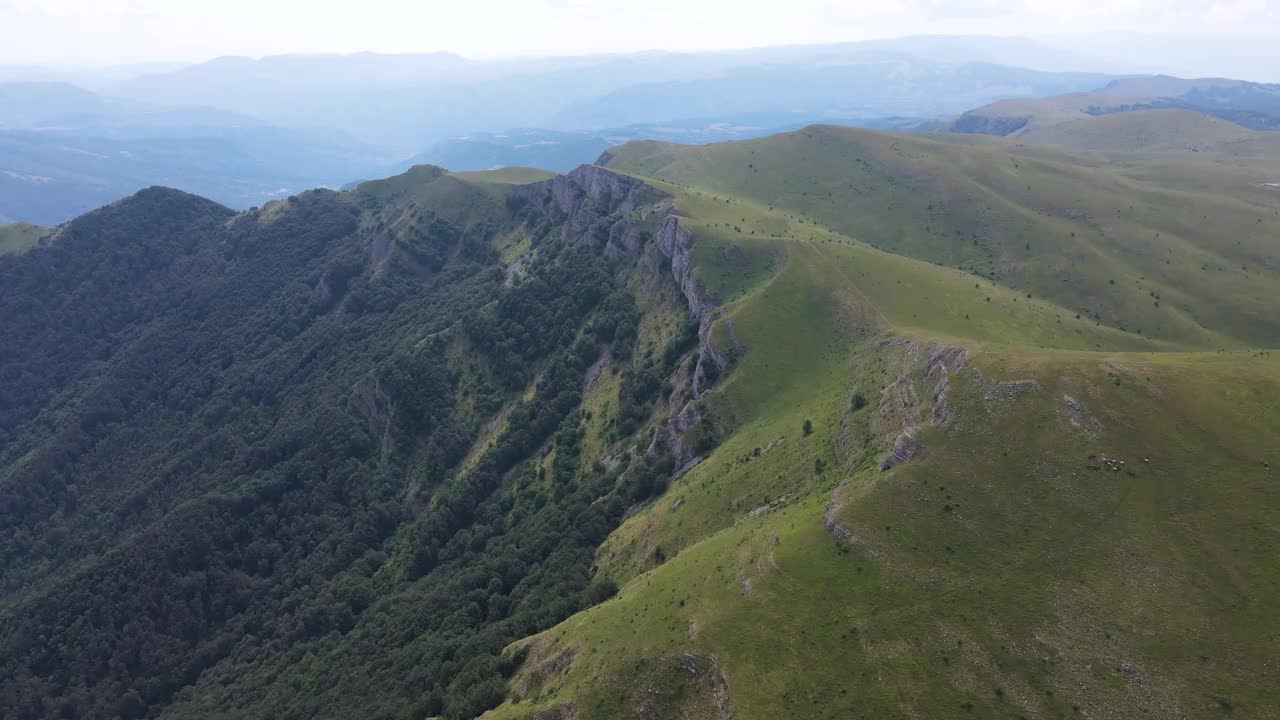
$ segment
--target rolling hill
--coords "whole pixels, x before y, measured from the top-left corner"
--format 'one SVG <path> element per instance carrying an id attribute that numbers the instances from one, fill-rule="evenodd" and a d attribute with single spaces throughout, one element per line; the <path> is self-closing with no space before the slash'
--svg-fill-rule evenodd
<path id="1" fill-rule="evenodd" d="M 886 175 L 895 167 L 868 152 L 880 145 L 918 160 L 931 148 L 903 137 L 815 128 L 795 135 L 707 148 L 629 146 L 613 150 L 607 165 L 669 180 L 694 242 L 697 275 L 722 305 L 715 335 L 742 354 L 709 399 L 738 427 L 709 458 L 676 480 L 666 494 L 627 519 L 596 553 L 597 572 L 620 582 L 619 596 L 509 649 L 524 662 L 513 679 L 513 698 L 486 718 L 729 717 L 1266 717 L 1277 700 L 1264 670 L 1280 633 L 1264 601 L 1277 588 L 1276 531 L 1263 517 L 1278 502 L 1274 481 L 1280 419 L 1272 404 L 1280 368 L 1271 350 L 1179 350 L 1153 338 L 1074 318 L 1069 310 L 989 281 L 866 245 L 877 225 L 850 225 L 863 184 L 837 198 L 847 236 L 786 204 L 816 193 L 826 165 L 800 149 L 816 149 L 856 180 L 862 167 L 835 151 L 833 135 Z M 762 180 L 784 177 L 798 186 L 772 208 L 755 200 L 756 167 Z M 998 152 L 1024 163 L 1012 145 L 956 145 L 949 153 Z M 1275 348 L 1275 334 L 1254 341 Z"/>
<path id="2" fill-rule="evenodd" d="M 1044 98 L 1014 98 L 1001 100 L 966 112 L 952 122 L 948 128 L 951 132 L 1006 136 L 1019 135 L 1044 127 L 1091 117 L 1091 113 L 1118 112 L 1123 108 L 1139 105 L 1150 100 L 1148 96 L 1117 95 L 1108 91 L 1095 91 L 1062 94 Z"/>
<path id="3" fill-rule="evenodd" d="M 1205 164 L 1161 166 L 1159 173 L 1084 160 L 1052 149 L 982 138 L 891 134 L 859 129 L 818 126 L 758 140 L 698 147 L 636 142 L 614 150 L 603 158 L 606 166 L 673 183 L 694 186 L 780 213 L 783 217 L 853 237 L 882 249 L 963 270 L 1038 298 L 1047 299 L 1098 323 L 1174 343 L 1212 347 L 1273 346 L 1280 334 L 1267 298 L 1275 294 L 1280 255 L 1274 239 L 1280 230 L 1275 193 L 1263 171 Z M 1215 232 L 1203 232 L 1209 217 Z"/>
<path id="4" fill-rule="evenodd" d="M 1180 110 L 1208 115 L 1240 127 L 1265 131 L 1280 130 L 1280 85 L 1256 83 L 1220 78 L 1186 79 L 1160 75 L 1115 79 L 1095 90 L 1044 97 L 1025 97 L 1006 99 L 967 111 L 951 122 L 949 130 L 953 132 L 1023 137 L 1062 123 L 1082 121 L 1090 117 L 1118 113 L 1140 112 L 1157 109 Z"/>
<path id="5" fill-rule="evenodd" d="M 241 213 L 186 194 L 154 187 L 58 227 L 37 248 L 1 258 L 0 386 L 0 713 L 8 717 L 596 719 L 610 718 L 1107 717 L 1266 718 L 1279 701 L 1271 665 L 1280 630 L 1268 600 L 1278 592 L 1280 375 L 1280 194 L 1258 180 L 1259 166 L 1158 160 L 1124 163 L 994 137 L 910 135 L 816 126 L 765 138 L 703 146 L 633 141 L 559 177 L 522 169 L 456 174 L 426 165 L 343 192 L 317 190 Z"/>
<path id="6" fill-rule="evenodd" d="M 1195 152 L 1229 153 L 1240 147 L 1280 141 L 1280 136 L 1251 130 L 1203 113 L 1171 108 L 1088 116 L 1028 129 L 1018 134 L 1018 140 L 1059 146 L 1070 150 L 1118 153 Z"/>

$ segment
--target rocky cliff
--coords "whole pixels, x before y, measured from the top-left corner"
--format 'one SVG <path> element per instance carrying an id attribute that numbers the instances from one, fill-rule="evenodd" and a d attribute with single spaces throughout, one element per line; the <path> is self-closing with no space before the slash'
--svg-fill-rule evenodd
<path id="1" fill-rule="evenodd" d="M 671 203 L 669 194 L 636 178 L 593 165 L 583 165 L 568 174 L 517 188 L 517 196 L 562 221 L 564 237 L 578 242 L 604 245 L 605 252 L 614 260 L 629 255 L 641 255 L 641 266 L 653 274 L 669 271 L 683 294 L 689 311 L 699 322 L 699 358 L 694 375 L 693 394 L 696 398 L 711 384 L 708 380 L 729 366 L 730 354 L 716 345 L 711 336 L 713 326 L 719 316 L 717 305 L 695 273 L 691 254 L 694 238 Z"/>
<path id="2" fill-rule="evenodd" d="M 516 188 L 516 196 L 541 208 L 563 224 L 564 238 L 603 246 L 606 253 L 612 260 L 638 253 L 648 238 L 645 221 L 654 213 L 669 210 L 668 194 L 635 178 L 591 165 L 583 165 L 567 174 Z"/>
<path id="3" fill-rule="evenodd" d="M 701 459 L 683 437 L 694 430 L 706 432 L 705 409 L 698 399 L 731 362 L 730 353 L 715 344 L 711 333 L 720 315 L 718 306 L 696 274 L 691 253 L 695 239 L 671 201 L 670 195 L 636 178 L 593 165 L 584 165 L 565 175 L 520 187 L 516 195 L 562 223 L 565 240 L 603 246 L 607 255 L 615 260 L 634 255 L 641 270 L 656 277 L 669 271 L 684 299 L 689 313 L 699 322 L 698 353 L 687 395 L 672 399 L 672 406 L 681 408 L 658 426 L 644 453 L 649 457 L 670 456 L 676 476 Z"/>

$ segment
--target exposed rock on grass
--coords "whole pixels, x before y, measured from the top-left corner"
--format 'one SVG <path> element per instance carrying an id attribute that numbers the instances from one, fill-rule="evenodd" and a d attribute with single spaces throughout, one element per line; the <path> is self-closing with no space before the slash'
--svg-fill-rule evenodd
<path id="1" fill-rule="evenodd" d="M 868 350 L 887 353 L 886 363 L 897 369 L 898 373 L 893 383 L 884 389 L 871 422 L 874 434 L 882 438 L 893 438 L 890 450 L 880 461 L 880 470 L 886 470 L 915 458 L 925 448 L 918 437 L 918 428 L 927 424 L 942 426 L 951 421 L 951 412 L 947 400 L 951 374 L 966 366 L 968 354 L 963 347 L 934 344 L 923 344 L 905 338 L 875 342 Z"/>
<path id="2" fill-rule="evenodd" d="M 847 481 L 844 481 L 835 489 L 825 507 L 824 518 L 824 526 L 827 531 L 843 542 L 860 547 L 870 558 L 879 559 L 881 554 L 854 534 L 851 529 L 840 523 L 837 519 L 842 508 L 841 495 L 847 486 Z"/>
<path id="3" fill-rule="evenodd" d="M 576 704 L 572 701 L 567 702 L 536 710 L 527 716 L 528 720 L 578 720 L 579 716 Z"/>
<path id="4" fill-rule="evenodd" d="M 907 429 L 896 438 L 890 452 L 882 459 L 879 467 L 883 472 L 895 466 L 909 461 L 921 452 L 923 445 L 915 436 L 912 429 Z"/>
<path id="5" fill-rule="evenodd" d="M 1070 425 L 1094 436 L 1101 434 L 1103 430 L 1102 424 L 1086 410 L 1082 404 L 1070 395 L 1063 393 L 1057 414 Z"/>
<path id="6" fill-rule="evenodd" d="M 512 688 L 513 695 L 517 697 L 528 697 L 535 694 L 551 679 L 560 675 L 566 671 L 577 656 L 577 649 L 573 645 L 553 650 L 544 638 L 539 637 L 528 643 L 516 647 L 527 648 L 528 655 L 524 662 L 524 668 Z"/>

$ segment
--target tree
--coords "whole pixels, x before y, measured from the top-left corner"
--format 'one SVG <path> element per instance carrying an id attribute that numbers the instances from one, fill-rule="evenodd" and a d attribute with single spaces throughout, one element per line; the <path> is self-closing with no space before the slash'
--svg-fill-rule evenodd
<path id="1" fill-rule="evenodd" d="M 587 606 L 593 606 L 601 603 L 613 597 L 618 591 L 618 587 L 615 581 L 610 578 L 606 577 L 595 581 L 589 586 L 585 592 L 585 600 Z"/>

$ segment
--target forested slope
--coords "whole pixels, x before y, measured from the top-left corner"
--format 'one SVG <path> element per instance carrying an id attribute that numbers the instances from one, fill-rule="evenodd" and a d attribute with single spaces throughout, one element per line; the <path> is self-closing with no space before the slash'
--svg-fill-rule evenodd
<path id="1" fill-rule="evenodd" d="M 1267 717 L 1280 700 L 1270 678 L 1280 630 L 1266 600 L 1278 593 L 1275 468 L 1280 466 L 1277 195 L 1244 169 L 1221 165 L 1206 177 L 1148 162 L 1127 167 L 1004 141 L 934 139 L 818 127 L 762 140 L 702 147 L 633 143 L 567 175 L 538 181 L 527 172 L 451 174 L 426 166 L 346 192 L 314 191 L 243 214 L 179 192 L 154 188 L 41 234 L 34 247 L 0 258 L 0 422 L 0 716 L 20 718 L 670 718 Z"/>
<path id="2" fill-rule="evenodd" d="M 502 646 L 609 594 L 609 583 L 589 584 L 592 549 L 617 523 L 625 506 L 655 490 L 647 470 L 617 481 L 623 460 L 596 464 L 605 451 L 626 451 L 656 402 L 690 394 L 664 383 L 697 345 L 696 325 L 653 238 L 663 194 L 601 170 L 519 189 L 479 174 L 465 179 L 426 167 L 346 193 L 315 191 L 242 215 L 181 192 L 154 188 L 61 226 L 42 247 L 0 260 L 1 378 L 0 575 L 0 704 L 6 717 L 151 717 L 472 716 L 501 698 L 510 661 L 497 656 Z M 582 413 L 589 368 L 616 392 L 612 413 Z M 580 447 L 589 426 L 595 451 L 584 457 Z"/>

